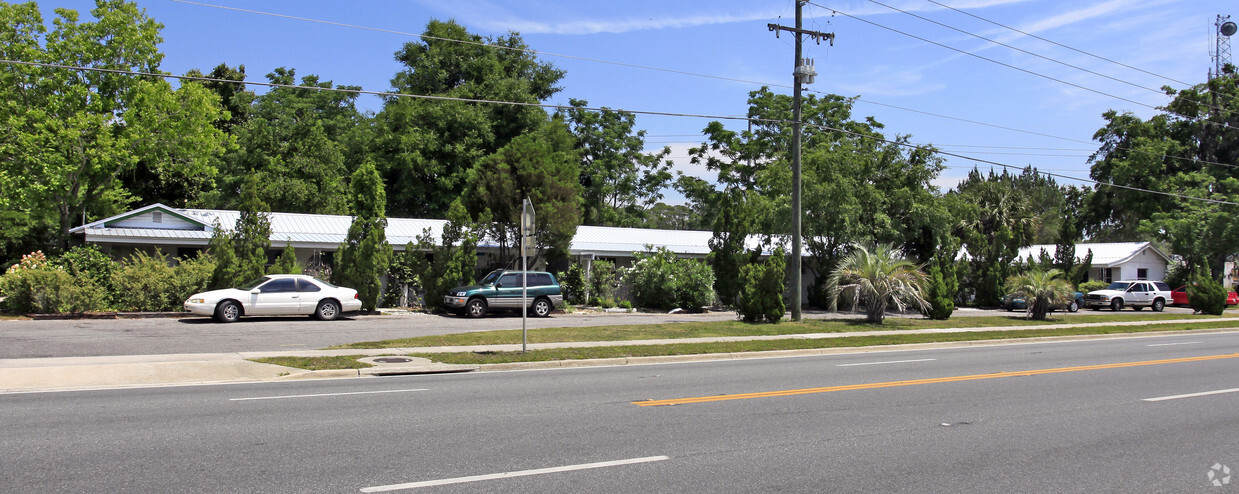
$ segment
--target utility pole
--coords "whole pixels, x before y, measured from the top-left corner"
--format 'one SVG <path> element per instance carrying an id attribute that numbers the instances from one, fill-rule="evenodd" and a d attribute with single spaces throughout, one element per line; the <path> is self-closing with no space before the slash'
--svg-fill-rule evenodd
<path id="1" fill-rule="evenodd" d="M 795 49 L 793 97 L 793 115 L 792 170 L 793 174 L 792 195 L 792 250 L 789 271 L 791 275 L 791 316 L 793 321 L 801 321 L 802 275 L 801 178 L 801 101 L 802 83 L 813 83 L 816 75 L 812 60 L 805 61 L 802 57 L 802 35 L 811 36 L 819 45 L 822 39 L 827 39 L 833 46 L 834 34 L 802 29 L 802 8 L 809 0 L 796 0 L 795 28 L 791 28 L 771 23 L 767 27 L 778 36 L 781 31 L 788 31 L 795 34 Z"/>

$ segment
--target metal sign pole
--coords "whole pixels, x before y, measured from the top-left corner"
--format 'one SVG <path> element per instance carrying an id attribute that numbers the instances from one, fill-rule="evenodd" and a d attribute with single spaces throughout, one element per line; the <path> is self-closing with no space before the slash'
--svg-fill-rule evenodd
<path id="1" fill-rule="evenodd" d="M 527 295 L 528 278 L 527 253 L 527 243 L 532 238 L 534 227 L 534 210 L 531 201 L 527 198 L 523 200 L 520 230 L 521 238 L 522 276 L 522 299 L 521 303 L 522 307 L 521 313 L 522 321 L 522 355 L 527 351 L 527 314 L 529 309 Z"/>

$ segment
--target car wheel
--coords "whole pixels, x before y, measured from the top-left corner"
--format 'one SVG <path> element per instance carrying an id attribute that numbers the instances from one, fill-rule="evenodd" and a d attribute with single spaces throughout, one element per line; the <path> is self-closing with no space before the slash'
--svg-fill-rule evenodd
<path id="1" fill-rule="evenodd" d="M 335 300 L 324 300 L 319 303 L 315 311 L 315 317 L 320 320 L 324 321 L 328 321 L 336 319 L 340 315 L 341 307 Z"/>
<path id="2" fill-rule="evenodd" d="M 468 317 L 477 318 L 485 317 L 487 310 L 487 304 L 483 299 L 475 298 L 469 301 L 466 306 L 465 313 Z"/>
<path id="3" fill-rule="evenodd" d="M 1078 302 L 1074 301 L 1071 301 L 1067 307 L 1068 311 L 1073 313 L 1078 311 L 1079 307 Z"/>
<path id="4" fill-rule="evenodd" d="M 223 301 L 217 305 L 214 315 L 215 319 L 220 322 L 235 322 L 241 315 L 241 307 L 237 302 L 231 301 Z"/>
<path id="5" fill-rule="evenodd" d="M 1151 307 L 1154 312 L 1160 312 L 1164 309 L 1165 303 L 1163 299 L 1156 299 Z"/>
<path id="6" fill-rule="evenodd" d="M 1123 303 L 1122 299 L 1113 299 L 1110 305 L 1112 311 L 1120 311 L 1123 307 Z"/>
<path id="7" fill-rule="evenodd" d="M 538 317 L 548 317 L 552 309 L 552 304 L 548 299 L 540 298 L 534 301 L 532 308 L 532 314 Z"/>

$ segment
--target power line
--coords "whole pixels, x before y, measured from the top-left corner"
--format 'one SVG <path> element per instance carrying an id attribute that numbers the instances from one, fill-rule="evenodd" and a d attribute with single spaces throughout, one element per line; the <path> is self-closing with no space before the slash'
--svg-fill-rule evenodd
<path id="1" fill-rule="evenodd" d="M 925 0 L 931 3 L 977 19 L 1054 45 L 1085 55 L 1140 72 L 1169 81 L 1191 87 L 1192 84 L 1158 74 L 1101 56 L 1068 46 L 1045 38 L 1040 36 L 1017 29 L 965 11 L 939 2 L 934 0 Z"/>
<path id="2" fill-rule="evenodd" d="M 539 51 L 533 49 L 489 44 L 465 40 L 438 37 L 421 34 L 370 27 L 275 13 L 217 5 L 186 0 L 170 0 L 174 2 L 276 17 L 337 26 L 420 38 L 426 40 L 435 40 L 510 51 L 517 51 L 530 54 L 557 57 L 618 66 L 685 75 L 745 84 L 790 89 L 791 85 L 719 76 L 651 66 Z M 1092 145 L 1092 142 L 1058 136 L 940 114 L 857 98 L 861 102 L 941 118 L 947 119 L 1014 132 Z M 1184 158 L 1160 155 L 1169 159 L 1189 160 L 1198 163 L 1232 166 L 1226 164 L 1209 162 L 1188 158 Z M 805 88 L 806 90 L 821 94 L 830 94 L 824 92 Z M 1135 151 L 1144 155 L 1149 153 Z"/>
<path id="3" fill-rule="evenodd" d="M 887 8 L 967 35 L 1032 56 L 1117 82 L 1156 93 L 1160 95 L 1165 95 L 1161 90 L 1144 86 L 1078 66 L 1020 48 L 942 23 L 874 0 L 867 1 Z"/>
<path id="4" fill-rule="evenodd" d="M 216 82 L 232 84 L 251 84 L 276 88 L 299 89 L 337 92 L 441 101 L 448 101 L 561 109 L 575 108 L 588 111 L 603 112 L 624 112 L 638 114 L 723 120 L 741 120 L 775 124 L 793 124 L 789 120 L 754 118 L 731 115 L 714 115 L 621 109 L 581 107 L 566 105 L 518 102 L 385 92 L 337 87 L 336 88 L 242 81 L 201 76 L 184 76 L 128 70 L 78 66 L 0 59 L 0 63 L 16 65 L 150 77 L 169 78 L 201 82 Z M 1174 193 L 1128 186 L 1046 172 L 1037 172 L 1048 176 L 1107 187 L 1111 187 L 1184 199 L 1226 205 L 1239 205 L 1234 202 L 1188 196 Z M 808 126 L 865 139 L 872 139 L 885 143 L 913 149 L 927 149 L 926 146 L 893 140 L 808 122 L 803 122 Z M 1028 166 L 1016 166 L 966 155 L 938 150 L 928 146 L 933 152 L 943 155 L 1001 167 L 1008 169 L 1022 170 Z"/>
<path id="5" fill-rule="evenodd" d="M 864 23 L 887 30 L 953 51 L 1038 77 L 1100 95 L 1127 102 L 1155 110 L 1168 112 L 1186 120 L 1195 121 L 1228 129 L 1236 129 L 1225 123 L 1219 123 L 1173 113 L 1168 110 L 1127 98 L 1084 86 L 990 58 L 943 44 L 909 33 L 855 16 L 817 3 L 809 2 L 809 4 Z"/>

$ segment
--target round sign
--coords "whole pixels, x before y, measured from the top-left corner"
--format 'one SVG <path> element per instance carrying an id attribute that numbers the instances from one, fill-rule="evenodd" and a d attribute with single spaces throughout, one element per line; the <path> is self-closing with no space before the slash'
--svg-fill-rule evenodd
<path id="1" fill-rule="evenodd" d="M 1220 28 L 1220 33 L 1225 36 L 1229 37 L 1235 34 L 1239 28 L 1234 22 L 1229 21 L 1222 24 Z"/>

